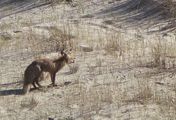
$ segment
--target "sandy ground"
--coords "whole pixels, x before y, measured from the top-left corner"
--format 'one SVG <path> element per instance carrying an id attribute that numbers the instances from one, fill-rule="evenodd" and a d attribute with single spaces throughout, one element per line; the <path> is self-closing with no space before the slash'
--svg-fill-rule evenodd
<path id="1" fill-rule="evenodd" d="M 11 4 L 11 0 L 8 0 L 7 3 L 1 3 L 0 26 L 0 57 L 0 118 L 3 120 L 64 120 L 176 120 L 176 88 L 175 63 L 176 57 L 175 50 L 176 46 L 175 41 L 176 39 L 175 32 L 168 32 L 175 28 L 170 23 L 174 20 L 165 13 L 162 8 L 158 7 L 156 1 L 148 0 L 144 0 L 136 11 L 136 1 L 128 0 L 102 0 L 80 1 L 74 2 L 75 5 L 66 4 L 62 3 L 55 6 L 45 5 L 41 0 L 35 3 L 26 1 L 21 3 Z M 21 91 L 22 85 L 19 81 L 23 80 L 24 69 L 35 59 L 47 57 L 49 58 L 58 57 L 56 50 L 59 44 L 58 41 L 64 40 L 71 42 L 76 59 L 75 63 L 65 67 L 57 73 L 56 81 L 59 86 L 51 88 L 45 87 L 41 90 L 34 90 L 26 95 L 21 95 Z M 46 78 L 46 80 L 40 83 L 44 86 L 50 85 L 50 78 Z M 82 46 L 88 46 L 92 51 L 86 52 Z M 11 7 L 2 7 L 7 4 Z M 165 62 L 156 63 L 157 60 Z"/>

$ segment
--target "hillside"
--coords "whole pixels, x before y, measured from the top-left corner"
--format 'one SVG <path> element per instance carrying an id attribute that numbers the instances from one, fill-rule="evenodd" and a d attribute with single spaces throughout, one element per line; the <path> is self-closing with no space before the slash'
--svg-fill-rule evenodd
<path id="1" fill-rule="evenodd" d="M 89 0 L 73 0 L 73 2 L 50 0 L 4 0 L 0 2 L 0 84 L 0 118 L 3 120 L 95 120 L 156 120 L 176 120 L 176 31 L 175 9 L 176 4 L 174 0 Z M 46 77 L 41 83 L 45 87 L 41 90 L 32 90 L 28 95 L 21 95 L 23 77 L 25 69 L 33 60 L 41 58 L 57 58 L 59 49 L 63 48 L 68 49 L 73 48 L 73 53 L 76 59 L 75 63 L 65 67 L 56 74 L 56 81 L 59 86 L 50 88 L 46 87 L 51 83 L 50 77 Z"/>

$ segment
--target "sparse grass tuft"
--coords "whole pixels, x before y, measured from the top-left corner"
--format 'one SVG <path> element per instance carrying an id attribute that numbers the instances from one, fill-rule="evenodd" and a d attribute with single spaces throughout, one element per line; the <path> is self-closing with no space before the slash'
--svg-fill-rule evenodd
<path id="1" fill-rule="evenodd" d="M 25 99 L 22 101 L 21 102 L 21 108 L 24 108 L 22 109 L 26 108 L 30 110 L 34 109 L 38 104 L 38 100 L 37 102 L 36 99 L 32 97 L 33 98 L 28 99 L 30 98 Z"/>
<path id="2" fill-rule="evenodd" d="M 165 10 L 171 14 L 171 16 L 175 18 L 176 16 L 176 8 L 175 10 L 176 6 L 176 1 L 170 0 L 166 0 L 163 2 L 163 6 L 165 7 Z"/>
<path id="3" fill-rule="evenodd" d="M 13 39 L 12 38 L 12 37 L 9 33 L 5 32 L 7 33 L 0 33 L 0 40 L 5 41 Z"/>
<path id="4" fill-rule="evenodd" d="M 175 44 L 176 42 L 174 41 L 167 40 L 163 39 L 158 39 L 158 40 L 153 46 L 152 44 L 151 51 L 152 57 L 154 61 L 154 64 L 153 65 L 158 67 L 161 68 L 165 69 L 168 68 L 166 69 L 170 68 L 174 68 L 176 64 L 176 54 L 175 52 L 176 48 Z"/>
<path id="5" fill-rule="evenodd" d="M 23 36 L 27 39 L 27 44 L 25 44 L 27 49 L 32 51 L 35 58 L 37 58 L 39 53 L 55 51 L 59 51 L 59 50 L 63 49 L 67 50 L 73 47 L 73 42 L 72 40 L 73 36 L 72 36 L 64 30 L 63 31 L 59 29 L 56 27 L 47 27 L 48 33 L 49 33 L 47 37 L 38 33 L 32 29 L 29 30 L 27 34 L 27 35 Z"/>
<path id="6" fill-rule="evenodd" d="M 162 50 L 164 50 L 161 45 L 160 42 L 158 45 L 157 43 L 154 47 L 153 45 L 152 52 L 152 56 L 154 60 L 154 66 L 161 67 L 161 68 L 165 68 L 165 58 L 166 54 L 165 56 L 166 53 Z"/>
<path id="7" fill-rule="evenodd" d="M 74 1 L 72 0 L 47 0 L 47 2 L 51 4 L 52 7 L 56 6 L 55 5 L 63 3 L 70 4 Z"/>
<path id="8" fill-rule="evenodd" d="M 120 54 L 118 55 L 121 56 L 123 51 L 123 47 L 121 39 L 121 35 L 119 34 L 113 34 L 115 35 L 108 36 L 107 41 L 104 47 L 105 51 L 109 54 L 114 55 Z"/>
<path id="9" fill-rule="evenodd" d="M 50 38 L 49 36 L 49 41 L 50 41 L 54 42 L 52 43 L 56 45 L 56 50 L 63 49 L 63 48 L 65 49 L 72 48 L 73 46 L 73 41 L 71 39 L 73 38 L 72 34 L 71 36 L 69 32 L 68 34 L 66 30 L 63 30 L 63 31 L 59 29 L 56 27 L 51 27 L 47 30 L 49 30 Z"/>
<path id="10" fill-rule="evenodd" d="M 7 44 L 7 41 L 12 39 L 12 37 L 9 33 L 5 32 L 6 33 L 0 33 L 0 49 L 6 42 Z"/>
<path id="11" fill-rule="evenodd" d="M 143 104 L 147 104 L 151 99 L 153 95 L 152 92 L 151 88 L 148 86 L 144 86 L 144 88 L 140 88 L 142 89 L 138 91 L 140 92 L 138 93 L 131 98 L 131 99 L 125 101 L 127 102 L 131 102 Z"/>
<path id="12" fill-rule="evenodd" d="M 74 74 L 78 72 L 79 68 L 79 65 L 75 64 L 74 65 L 70 65 L 69 68 L 70 68 L 70 72 L 68 73 L 73 74 Z"/>

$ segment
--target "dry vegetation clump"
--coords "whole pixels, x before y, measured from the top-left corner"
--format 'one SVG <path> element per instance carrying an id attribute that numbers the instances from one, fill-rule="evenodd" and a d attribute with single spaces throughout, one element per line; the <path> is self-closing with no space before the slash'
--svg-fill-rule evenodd
<path id="1" fill-rule="evenodd" d="M 65 3 L 72 4 L 73 0 L 47 0 L 47 2 L 51 4 L 52 8 L 53 7 L 58 4 Z"/>
<path id="2" fill-rule="evenodd" d="M 21 102 L 21 107 L 22 109 L 26 109 L 26 108 L 30 110 L 34 109 L 38 104 L 38 101 L 33 97 L 31 98 L 27 98 L 22 101 Z"/>
<path id="3" fill-rule="evenodd" d="M 117 53 L 120 57 L 121 56 L 124 48 L 121 47 L 123 47 L 121 38 L 120 33 L 119 34 L 115 34 L 108 37 L 106 41 L 106 44 L 104 46 L 105 51 L 109 54 L 113 55 L 117 55 Z"/>
<path id="4" fill-rule="evenodd" d="M 72 48 L 73 48 L 73 40 L 71 39 L 75 38 L 69 33 L 71 31 L 66 32 L 68 31 L 64 30 L 63 31 L 59 29 L 56 27 L 50 27 L 48 30 L 50 35 L 49 40 L 50 41 L 51 41 L 55 44 L 56 44 L 57 47 L 56 50 L 63 48 L 65 49 Z"/>
<path id="5" fill-rule="evenodd" d="M 171 16 L 175 18 L 176 16 L 176 8 L 175 10 L 176 6 L 176 1 L 170 0 L 165 0 L 162 5 L 164 6 L 165 10 L 171 14 Z"/>
<path id="6" fill-rule="evenodd" d="M 79 69 L 79 65 L 77 64 L 73 64 L 75 65 L 70 65 L 69 67 L 70 69 L 69 74 L 73 74 L 77 73 Z"/>
<path id="7" fill-rule="evenodd" d="M 154 65 L 159 67 L 162 68 L 166 69 L 171 68 L 175 68 L 176 62 L 176 57 L 175 50 L 176 52 L 176 48 L 175 44 L 176 46 L 175 40 L 168 40 L 159 38 L 154 45 L 153 44 L 151 48 L 152 54 L 151 52 L 152 56 L 153 60 L 154 58 Z"/>
<path id="8" fill-rule="evenodd" d="M 151 1 L 154 1 L 158 2 L 161 6 L 160 7 L 165 10 L 166 14 L 170 14 L 172 18 L 173 16 L 175 19 L 176 15 L 176 8 L 175 10 L 176 6 L 176 1 L 174 0 L 163 0 L 161 1 L 157 0 L 159 1 L 153 0 Z M 140 0 L 140 4 L 143 4 L 141 3 L 145 0 Z"/>
<path id="9" fill-rule="evenodd" d="M 173 96 L 166 96 L 168 95 L 162 96 L 156 95 L 153 100 L 154 100 L 155 103 L 161 106 L 164 106 L 169 108 L 173 108 L 176 113 L 176 98 Z"/>
<path id="10" fill-rule="evenodd" d="M 73 2 L 73 0 L 47 0 L 47 2 L 55 3 L 68 2 Z"/>
<path id="11" fill-rule="evenodd" d="M 84 119 L 89 118 L 93 115 L 96 114 L 98 114 L 101 109 L 107 104 L 112 104 L 113 101 L 111 89 L 110 87 L 102 86 L 100 86 L 94 87 L 88 90 L 85 88 L 83 84 L 75 85 L 75 86 L 76 87 L 69 90 L 71 93 L 67 92 L 65 96 L 64 97 L 64 103 L 69 109 L 73 109 L 74 108 L 79 109 L 79 117 L 83 117 Z M 71 95 L 66 95 L 69 94 L 73 94 L 73 96 Z"/>
<path id="12" fill-rule="evenodd" d="M 8 25 L 6 22 L 1 22 L 0 25 L 1 32 L 11 28 L 12 26 L 13 25 L 9 23 Z"/>
<path id="13" fill-rule="evenodd" d="M 163 37 L 163 36 L 158 35 L 154 36 L 153 37 L 152 39 L 148 38 L 144 38 L 144 36 L 139 32 L 138 32 L 132 37 L 125 37 L 125 35 L 120 33 L 108 34 L 104 41 L 99 43 L 101 44 L 101 46 L 106 52 L 107 54 L 115 56 L 122 59 L 121 63 L 122 62 L 126 64 L 137 66 L 147 66 L 152 68 L 167 69 L 172 69 L 176 67 L 176 52 L 175 54 L 176 48 L 176 43 L 175 38 L 176 38 L 175 34 L 171 34 Z"/>
<path id="14" fill-rule="evenodd" d="M 135 94 L 130 100 L 126 100 L 126 102 L 132 102 L 136 103 L 145 104 L 149 103 L 149 102 L 152 98 L 153 94 L 151 88 L 148 86 L 143 86 L 145 87 L 141 87 L 141 88 L 138 92 L 140 93 Z"/>
<path id="15" fill-rule="evenodd" d="M 49 27 L 45 30 L 46 34 L 41 34 L 35 30 L 31 29 L 23 36 L 25 40 L 26 39 L 27 39 L 27 43 L 25 47 L 26 49 L 27 47 L 28 51 L 32 51 L 36 56 L 34 57 L 37 57 L 39 53 L 45 53 L 49 52 L 56 51 L 60 50 L 64 48 L 64 49 L 68 49 L 73 47 L 73 42 L 72 40 L 73 36 L 72 36 L 64 30 L 64 31 L 61 30 L 56 27 Z"/>
<path id="16" fill-rule="evenodd" d="M 0 47 L 4 45 L 7 41 L 12 39 L 12 37 L 9 33 L 5 32 L 6 33 L 2 32 L 4 33 L 0 33 Z"/>

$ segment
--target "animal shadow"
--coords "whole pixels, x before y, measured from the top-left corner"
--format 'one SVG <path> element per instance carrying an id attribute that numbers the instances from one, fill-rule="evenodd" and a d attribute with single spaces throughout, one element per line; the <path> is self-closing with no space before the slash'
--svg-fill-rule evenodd
<path id="1" fill-rule="evenodd" d="M 23 94 L 23 90 L 21 89 L 12 89 L 8 90 L 1 90 L 0 92 L 0 96 L 4 96 L 15 95 L 22 95 Z"/>

